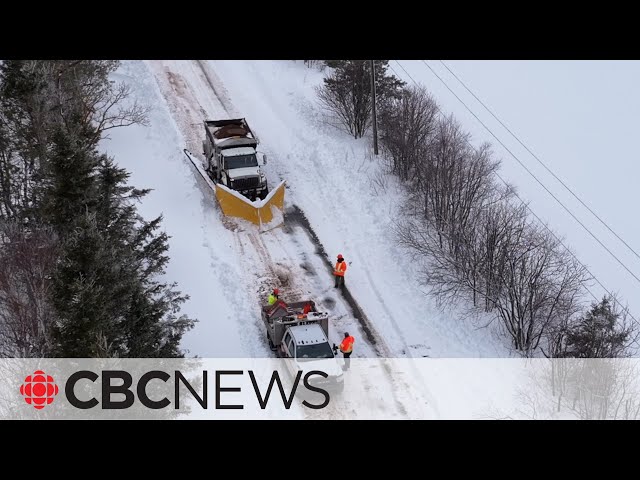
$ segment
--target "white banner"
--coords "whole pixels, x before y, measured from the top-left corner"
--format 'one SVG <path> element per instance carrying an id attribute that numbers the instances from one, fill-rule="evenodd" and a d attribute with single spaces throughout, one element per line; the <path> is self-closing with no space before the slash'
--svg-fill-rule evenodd
<path id="1" fill-rule="evenodd" d="M 229 358 L 223 359 L 0 359 L 0 418 L 5 419 L 636 419 L 640 417 L 639 359 L 444 359 L 422 358 L 354 359 L 324 360 L 298 364 L 290 360 L 276 359 Z"/>

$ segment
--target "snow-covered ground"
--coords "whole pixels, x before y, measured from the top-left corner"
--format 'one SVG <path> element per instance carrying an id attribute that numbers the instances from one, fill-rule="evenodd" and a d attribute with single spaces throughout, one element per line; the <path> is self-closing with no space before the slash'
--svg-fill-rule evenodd
<path id="1" fill-rule="evenodd" d="M 493 330 L 478 327 L 455 312 L 441 313 L 424 293 L 415 278 L 416 268 L 395 243 L 389 228 L 398 210 L 400 190 L 394 179 L 382 176 L 379 161 L 371 155 L 368 140 L 355 140 L 321 122 L 315 106 L 314 87 L 322 81 L 322 74 L 295 61 L 126 61 L 117 74 L 130 83 L 137 98 L 153 106 L 149 126 L 115 130 L 105 146 L 130 173 L 133 185 L 155 189 L 139 206 L 145 218 L 164 214 L 163 228 L 171 235 L 167 279 L 178 282 L 179 289 L 191 296 L 182 310 L 200 321 L 182 342 L 191 355 L 207 357 L 243 357 L 270 356 L 258 306 L 265 302 L 269 289 L 279 286 L 285 300 L 311 298 L 332 315 L 330 340 L 338 343 L 345 330 L 356 336 L 355 357 L 501 357 L 511 355 Z M 306 216 L 324 252 L 303 228 L 290 221 L 286 227 L 260 234 L 252 225 L 223 217 L 210 189 L 198 175 L 182 151 L 185 147 L 198 155 L 202 150 L 203 119 L 246 117 L 260 139 L 260 150 L 268 155 L 266 171 L 270 185 L 287 180 L 285 207 L 290 211 L 295 205 Z M 341 252 L 350 263 L 345 282 L 371 330 L 367 334 L 348 303 L 334 288 L 329 266 Z"/>
<path id="2" fill-rule="evenodd" d="M 322 123 L 315 104 L 314 87 L 322 82 L 322 73 L 293 61 L 125 61 L 116 76 L 129 82 L 137 99 L 153 106 L 149 126 L 114 130 L 104 147 L 130 172 L 133 185 L 154 189 L 138 208 L 147 219 L 163 214 L 163 227 L 171 237 L 166 277 L 191 297 L 181 310 L 200 321 L 182 340 L 190 355 L 205 357 L 271 357 L 260 318 L 260 304 L 265 302 L 269 289 L 279 286 L 285 300 L 311 298 L 331 313 L 330 340 L 337 343 L 345 330 L 356 336 L 354 357 L 510 357 L 505 341 L 491 328 L 480 328 L 454 311 L 440 312 L 416 282 L 416 267 L 394 241 L 390 227 L 398 211 L 401 190 L 393 178 L 384 177 L 379 160 L 372 156 L 368 140 L 356 140 Z M 321 414 L 336 418 L 355 418 L 364 404 L 374 418 L 467 418 L 475 413 L 467 408 L 466 398 L 490 399 L 488 392 L 502 392 L 501 380 L 520 381 L 511 363 L 489 364 L 485 372 L 447 361 L 428 363 L 428 372 L 410 361 L 399 372 L 375 367 L 368 374 L 351 375 L 352 386 L 341 407 Z M 541 84 L 530 79 L 531 103 L 523 103 L 520 115 L 503 114 L 506 104 L 527 95 L 525 86 L 517 93 L 507 88 L 509 75 L 525 75 L 499 64 L 503 71 L 502 96 L 478 86 L 479 92 L 517 132 L 538 132 L 541 138 L 522 138 L 581 194 L 607 190 L 608 202 L 600 202 L 602 195 L 593 195 L 592 206 L 634 245 L 639 227 L 626 223 L 628 211 L 614 207 L 633 200 L 632 175 L 615 175 L 594 160 L 600 155 L 615 170 L 626 146 L 619 144 L 614 159 L 600 142 L 600 148 L 585 147 L 574 156 L 570 145 L 583 146 L 580 126 L 566 127 L 573 117 L 559 115 L 561 107 L 548 100 L 545 110 Z M 261 233 L 250 224 L 223 217 L 212 192 L 182 152 L 183 147 L 200 154 L 204 119 L 246 117 L 261 140 L 260 150 L 268 155 L 266 170 L 270 186 L 287 180 L 285 204 L 289 216 L 285 227 Z M 505 176 L 519 186 L 538 214 L 545 218 L 576 247 L 579 255 L 611 289 L 620 290 L 631 303 L 636 287 L 618 270 L 558 213 L 559 209 L 535 194 L 533 183 L 504 156 Z M 349 263 L 346 280 L 349 291 L 362 312 L 359 316 L 333 287 L 330 265 L 341 252 Z M 485 138 L 432 81 L 426 82 L 444 106 L 455 114 L 478 138 Z M 587 139 L 602 142 L 598 135 L 606 130 L 610 142 L 614 138 L 606 120 L 599 118 Z M 293 212 L 303 212 L 317 239 L 296 221 Z M 428 78 L 415 63 L 404 62 L 417 80 Z M 453 62 L 463 76 L 474 79 L 472 67 Z M 581 126 L 600 111 L 588 112 L 583 104 Z M 529 122 L 538 115 L 539 130 L 531 130 Z M 375 396 L 380 391 L 393 392 L 389 399 Z M 557 160 L 569 158 L 580 164 L 571 166 Z M 490 66 L 476 67 L 477 71 L 490 72 Z M 620 188 L 605 186 L 616 181 Z M 451 378 L 460 379 L 454 388 Z"/>
<path id="3" fill-rule="evenodd" d="M 445 61 L 446 65 L 494 112 L 511 131 L 621 237 L 640 255 L 640 224 L 637 220 L 639 166 L 637 139 L 638 113 L 640 109 L 640 93 L 637 88 L 640 77 L 640 61 Z M 390 61 L 396 74 L 411 85 L 414 80 L 424 85 L 433 93 L 445 112 L 452 113 L 474 137 L 474 144 L 489 140 L 503 161 L 502 176 L 517 186 L 522 197 L 530 203 L 532 210 L 563 236 L 579 258 L 610 292 L 620 292 L 636 319 L 640 322 L 640 283 L 567 213 L 483 127 L 428 68 L 423 61 Z M 627 268 L 640 278 L 640 259 L 631 252 L 591 214 L 491 116 L 438 60 L 427 60 L 428 64 L 487 126 L 594 235 L 616 255 Z M 598 297 L 606 292 L 595 284 L 591 291 Z"/>
<path id="4" fill-rule="evenodd" d="M 248 118 L 262 141 L 262 146 L 270 157 L 270 168 L 289 183 L 288 200 L 303 209 L 332 260 L 341 252 L 350 263 L 347 278 L 349 288 L 395 356 L 505 356 L 506 352 L 487 329 L 477 329 L 454 313 L 443 314 L 435 308 L 416 282 L 416 269 L 395 242 L 389 228 L 398 211 L 399 189 L 393 178 L 383 178 L 380 162 L 370 154 L 371 148 L 367 140 L 356 140 L 322 123 L 316 104 L 314 87 L 322 82 L 322 73 L 305 67 L 300 61 L 210 61 L 206 67 L 219 78 L 238 113 Z"/>

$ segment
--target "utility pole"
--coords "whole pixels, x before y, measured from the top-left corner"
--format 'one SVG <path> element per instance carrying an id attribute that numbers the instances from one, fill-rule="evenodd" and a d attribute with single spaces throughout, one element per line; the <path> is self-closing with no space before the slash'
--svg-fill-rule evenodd
<path id="1" fill-rule="evenodd" d="M 372 102 L 373 125 L 374 147 L 374 154 L 378 156 L 378 144 L 377 127 L 376 104 L 376 99 L 375 76 L 375 67 L 374 60 L 371 60 L 371 80 Z"/>

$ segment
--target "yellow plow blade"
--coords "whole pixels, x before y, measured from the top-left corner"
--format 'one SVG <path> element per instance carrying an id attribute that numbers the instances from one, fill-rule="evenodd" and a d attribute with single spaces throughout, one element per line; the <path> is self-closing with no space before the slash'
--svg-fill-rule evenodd
<path id="1" fill-rule="evenodd" d="M 241 218 L 261 227 L 270 227 L 274 228 L 283 223 L 284 198 L 285 188 L 285 181 L 282 181 L 277 187 L 272 190 L 264 200 L 260 200 L 252 201 L 235 191 L 230 189 L 223 185 L 217 184 L 215 190 L 218 202 L 225 216 Z"/>

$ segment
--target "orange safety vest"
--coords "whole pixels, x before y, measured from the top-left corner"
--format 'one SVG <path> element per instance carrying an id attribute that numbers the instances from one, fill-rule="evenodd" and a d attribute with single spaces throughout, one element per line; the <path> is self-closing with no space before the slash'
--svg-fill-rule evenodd
<path id="1" fill-rule="evenodd" d="M 344 338 L 340 345 L 340 351 L 344 353 L 348 353 L 352 352 L 353 346 L 353 344 L 355 340 L 353 336 L 349 336 L 349 337 Z"/>
<path id="2" fill-rule="evenodd" d="M 343 260 L 342 262 L 336 262 L 336 265 L 334 269 L 334 275 L 339 276 L 344 276 L 347 266 L 346 261 Z"/>

